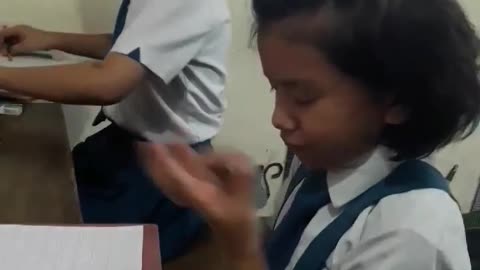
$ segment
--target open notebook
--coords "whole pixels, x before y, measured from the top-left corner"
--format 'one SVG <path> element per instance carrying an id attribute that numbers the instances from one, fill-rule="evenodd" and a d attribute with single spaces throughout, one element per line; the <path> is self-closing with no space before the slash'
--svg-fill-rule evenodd
<path id="1" fill-rule="evenodd" d="M 0 230 L 0 268 L 11 270 L 124 270 L 161 270 L 158 235 L 156 226 L 141 226 L 95 227 L 87 226 L 75 227 L 6 225 L 1 225 Z"/>

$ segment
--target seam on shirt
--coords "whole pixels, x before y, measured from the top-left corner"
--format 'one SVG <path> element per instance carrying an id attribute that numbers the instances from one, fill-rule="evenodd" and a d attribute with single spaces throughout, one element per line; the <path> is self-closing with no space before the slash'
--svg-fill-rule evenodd
<path id="1" fill-rule="evenodd" d="M 360 240 L 364 239 L 365 234 L 366 230 L 366 223 L 368 218 L 378 204 L 374 205 L 369 207 L 366 219 L 363 225 L 362 230 L 360 234 L 359 240 L 362 241 Z M 354 226 L 360 216 L 364 213 L 362 211 L 354 223 Z M 368 210 L 363 210 L 366 211 Z"/>
<path id="2" fill-rule="evenodd" d="M 388 230 L 383 233 L 379 235 L 377 235 L 369 239 L 365 239 L 363 235 L 360 237 L 359 242 L 366 242 L 377 239 L 385 237 L 387 237 L 390 235 L 399 235 L 406 234 L 415 236 L 421 238 L 431 246 L 434 247 L 437 251 L 441 251 L 434 242 L 418 232 L 411 228 L 400 228 L 398 229 L 392 230 Z M 366 227 L 365 225 L 364 228 Z"/>
<path id="3" fill-rule="evenodd" d="M 439 262 L 438 258 L 441 256 L 438 255 L 440 254 L 442 255 L 441 257 L 445 257 L 446 256 L 443 256 L 443 253 L 437 246 L 437 245 L 427 238 L 421 234 L 412 229 L 402 229 L 398 230 L 392 231 L 386 234 L 391 234 L 395 233 L 400 235 L 404 233 L 406 234 L 410 234 L 411 236 L 420 238 L 421 239 L 433 249 L 435 253 L 435 256 L 436 260 L 435 265 L 438 266 Z M 434 268 L 437 269 L 442 269 L 440 268 Z"/>
<path id="4" fill-rule="evenodd" d="M 436 259 L 435 265 L 439 265 L 439 258 L 446 258 L 445 254 L 431 241 L 422 235 L 415 231 L 411 229 L 402 229 L 396 230 L 388 231 L 380 235 L 370 238 L 372 239 L 364 240 L 360 239 L 358 245 L 351 250 L 345 254 L 345 256 L 342 260 L 350 258 L 349 261 L 352 257 L 351 256 L 357 257 L 359 255 L 352 252 L 354 252 L 364 248 L 366 246 L 372 245 L 373 242 L 376 245 L 381 242 L 389 239 L 390 238 L 394 239 L 397 238 L 403 238 L 409 240 L 413 238 L 418 238 L 423 241 L 425 245 L 431 247 Z M 405 248 L 404 244 L 410 242 L 403 240 L 403 245 L 401 242 L 400 247 Z M 335 250 L 330 254 L 329 259 L 334 254 Z M 439 267 L 434 269 L 440 269 Z"/>
<path id="5" fill-rule="evenodd" d="M 377 206 L 382 203 L 382 201 L 394 198 L 394 197 L 409 194 L 411 195 L 412 193 L 421 192 L 427 190 L 429 190 L 437 192 L 437 191 L 445 194 L 451 199 L 452 199 L 450 195 L 444 191 L 433 188 L 426 188 L 428 189 L 424 189 L 412 190 L 407 192 L 396 194 L 392 194 L 383 198 L 376 203 L 376 204 L 369 206 L 368 213 L 366 218 L 365 223 L 367 223 L 368 219 L 374 210 L 376 210 Z M 360 239 L 363 239 L 366 230 L 366 226 L 363 226 L 361 236 L 360 234 Z M 404 230 L 402 229 L 409 230 L 413 230 L 409 228 L 399 228 L 397 229 Z M 367 209 L 363 210 L 367 212 Z M 362 215 L 363 211 L 362 213 L 358 216 Z"/>

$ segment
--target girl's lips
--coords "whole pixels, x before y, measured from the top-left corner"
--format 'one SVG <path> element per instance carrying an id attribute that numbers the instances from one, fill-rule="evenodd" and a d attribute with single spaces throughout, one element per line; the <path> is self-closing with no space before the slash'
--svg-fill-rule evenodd
<path id="1" fill-rule="evenodd" d="M 296 143 L 292 143 L 285 141 L 284 140 L 285 145 L 290 149 L 300 149 L 304 148 L 304 145 Z"/>

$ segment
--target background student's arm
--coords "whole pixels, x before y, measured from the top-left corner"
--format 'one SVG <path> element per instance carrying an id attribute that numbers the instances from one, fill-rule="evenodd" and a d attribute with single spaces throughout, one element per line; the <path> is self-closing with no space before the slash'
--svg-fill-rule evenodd
<path id="1" fill-rule="evenodd" d="M 6 27 L 0 30 L 0 46 L 3 55 L 7 54 L 7 47 L 12 55 L 24 53 L 29 53 L 41 50 L 50 50 L 54 49 L 77 55 L 98 59 L 103 59 L 108 53 L 112 46 L 112 34 L 76 34 L 53 32 L 44 31 L 27 26 L 21 26 Z"/>
<path id="2" fill-rule="evenodd" d="M 45 67 L 23 68 L 0 68 L 0 89 L 4 89 L 13 93 L 39 99 L 47 100 L 60 103 L 94 105 L 106 105 L 116 103 L 131 92 L 143 79 L 145 75 L 145 71 L 142 65 L 126 56 L 119 54 L 109 54 L 104 61 L 96 62 L 87 62 L 79 64 Z"/>
<path id="3" fill-rule="evenodd" d="M 113 38 L 111 34 L 80 34 L 58 33 L 51 33 L 54 38 L 53 49 L 61 50 L 62 51 L 73 54 L 97 59 L 103 59 L 109 52 L 112 46 L 112 38 Z"/>

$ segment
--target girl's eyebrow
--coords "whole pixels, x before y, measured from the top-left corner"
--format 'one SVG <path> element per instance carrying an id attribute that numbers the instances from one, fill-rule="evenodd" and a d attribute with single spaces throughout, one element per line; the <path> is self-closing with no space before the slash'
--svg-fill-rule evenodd
<path id="1" fill-rule="evenodd" d="M 278 85 L 287 85 L 291 86 L 300 84 L 305 83 L 308 81 L 300 78 L 280 78 L 268 77 L 270 82 L 273 84 Z"/>
<path id="2" fill-rule="evenodd" d="M 289 88 L 299 88 L 306 87 L 308 88 L 315 84 L 313 80 L 298 78 L 300 79 L 288 79 L 274 80 L 270 80 L 271 85 L 275 87 L 280 86 L 286 87 Z"/>
<path id="3" fill-rule="evenodd" d="M 277 90 L 280 88 L 287 91 L 298 89 L 301 84 L 299 81 L 295 80 L 280 80 L 278 81 L 271 81 L 271 83 L 270 83 L 272 87 L 273 88 Z"/>

